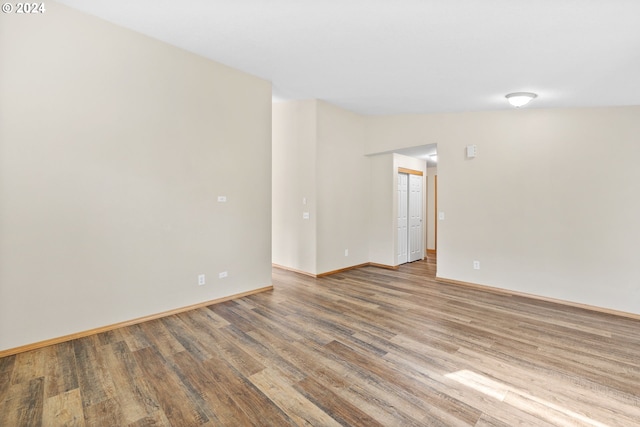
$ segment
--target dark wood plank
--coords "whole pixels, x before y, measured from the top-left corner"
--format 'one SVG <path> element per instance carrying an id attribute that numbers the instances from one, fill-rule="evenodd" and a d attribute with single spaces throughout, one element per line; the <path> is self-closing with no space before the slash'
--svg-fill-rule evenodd
<path id="1" fill-rule="evenodd" d="M 217 382 L 223 386 L 228 394 L 252 421 L 253 425 L 293 426 L 294 424 L 286 414 L 246 378 L 238 373 L 231 365 L 217 361 L 211 360 L 203 364 Z"/>
<path id="2" fill-rule="evenodd" d="M 16 355 L 12 355 L 4 358 L 0 358 L 0 407 L 5 398 L 8 392 L 11 384 L 11 379 L 13 375 L 13 371 L 15 366 Z"/>
<path id="3" fill-rule="evenodd" d="M 160 320 L 175 339 L 183 348 L 201 361 L 209 359 L 213 351 L 200 341 L 200 337 L 196 336 L 189 330 L 189 326 L 182 320 L 185 316 L 174 316 L 176 315 L 164 318 Z"/>
<path id="4" fill-rule="evenodd" d="M 166 361 L 154 347 L 146 347 L 133 353 L 135 358 L 161 409 L 173 426 L 199 426 L 209 421 L 204 412 L 193 400 L 185 388 L 184 384 Z"/>
<path id="5" fill-rule="evenodd" d="M 146 381 L 145 381 L 143 372 L 135 358 L 125 342 L 119 341 L 103 347 L 104 361 L 110 368 L 111 378 L 113 382 L 115 390 L 115 399 L 118 403 L 124 424 L 129 424 L 145 418 L 159 410 L 159 405 L 156 401 Z"/>
<path id="6" fill-rule="evenodd" d="M 213 305 L 208 307 L 208 309 L 235 326 L 237 328 L 245 332 L 248 332 L 254 329 L 256 326 L 242 316 L 237 314 L 237 313 L 234 309 L 238 304 L 233 301 L 230 301 L 219 304 Z"/>
<path id="7" fill-rule="evenodd" d="M 185 351 L 185 349 L 179 341 L 174 337 L 161 320 L 152 320 L 154 321 L 146 322 L 140 325 L 142 329 L 147 337 L 147 341 L 153 345 L 166 359 L 180 352 Z"/>
<path id="8" fill-rule="evenodd" d="M 266 368 L 253 356 L 236 344 L 234 340 L 222 333 L 219 328 L 211 328 L 209 322 L 210 318 L 207 310 L 202 310 L 197 313 L 193 313 L 189 316 L 184 316 L 183 319 L 191 332 L 196 336 L 200 337 L 201 341 L 212 351 L 213 358 L 226 361 L 230 364 L 244 376 L 249 376 Z"/>
<path id="9" fill-rule="evenodd" d="M 344 426 L 383 427 L 383 425 L 347 401 L 341 398 L 329 389 L 320 384 L 311 377 L 308 377 L 297 383 L 294 387 L 304 395 L 308 399 L 325 412 L 332 418 Z"/>
<path id="10" fill-rule="evenodd" d="M 41 377 L 23 381 L 13 385 L 10 389 L 8 394 L 3 402 L 0 402 L 0 426 L 14 426 L 18 427 L 23 426 L 38 426 L 42 424 L 42 416 L 44 404 L 44 377 Z"/>
<path id="11" fill-rule="evenodd" d="M 130 350 L 134 351 L 151 346 L 149 339 L 147 335 L 144 330 L 140 324 L 136 324 L 126 328 L 122 328 L 118 330 L 123 339 L 127 344 Z"/>
<path id="12" fill-rule="evenodd" d="M 210 415 L 210 419 L 216 424 L 221 425 L 252 425 L 251 419 L 243 412 L 241 408 L 230 395 L 225 387 L 205 365 L 201 363 L 188 352 L 184 351 L 175 356 L 175 362 L 183 381 L 189 388 L 193 390 L 196 397 L 202 405 L 206 405 Z"/>
<path id="13" fill-rule="evenodd" d="M 115 397 L 115 392 L 109 371 L 109 367 L 103 362 L 104 356 L 100 351 L 101 347 L 100 342 L 97 336 L 90 336 L 73 341 L 74 354 L 76 363 L 78 384 L 81 389 L 81 394 L 84 407 L 88 407 Z"/>
<path id="14" fill-rule="evenodd" d="M 45 397 L 51 397 L 78 388 L 78 381 L 76 364 L 73 344 L 69 341 L 55 346 L 47 347 L 48 353 L 45 363 Z"/>

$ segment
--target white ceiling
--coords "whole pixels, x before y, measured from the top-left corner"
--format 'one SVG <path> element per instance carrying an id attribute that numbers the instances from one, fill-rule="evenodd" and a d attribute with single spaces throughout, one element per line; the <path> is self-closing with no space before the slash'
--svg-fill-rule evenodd
<path id="1" fill-rule="evenodd" d="M 640 105 L 640 0 L 172 0 L 62 0 L 60 2 L 112 22 L 271 81 L 275 99 L 321 99 L 350 110 L 365 114 L 388 114 L 493 110 L 508 108 L 503 95 L 517 91 L 532 91 L 540 96 L 525 108 L 539 108 Z"/>

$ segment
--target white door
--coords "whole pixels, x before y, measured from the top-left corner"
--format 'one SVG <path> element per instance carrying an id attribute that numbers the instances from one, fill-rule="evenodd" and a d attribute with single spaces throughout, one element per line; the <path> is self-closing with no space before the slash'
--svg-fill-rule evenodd
<path id="1" fill-rule="evenodd" d="M 408 262 L 408 228 L 409 224 L 408 217 L 408 179 L 409 175 L 404 173 L 398 173 L 398 189 L 397 193 L 398 197 L 397 220 L 398 251 L 397 256 L 397 260 L 398 264 L 403 264 Z"/>
<path id="2" fill-rule="evenodd" d="M 422 176 L 414 175 L 409 175 L 409 205 L 408 209 L 409 215 L 409 236 L 408 240 L 409 252 L 409 262 L 419 260 L 423 258 L 422 242 L 423 230 L 422 226 L 423 222 L 422 213 Z"/>
<path id="3" fill-rule="evenodd" d="M 397 235 L 398 242 L 397 263 L 402 264 L 422 259 L 423 257 L 423 230 L 422 225 L 423 221 L 422 202 L 422 176 L 404 173 L 398 173 L 398 188 Z"/>

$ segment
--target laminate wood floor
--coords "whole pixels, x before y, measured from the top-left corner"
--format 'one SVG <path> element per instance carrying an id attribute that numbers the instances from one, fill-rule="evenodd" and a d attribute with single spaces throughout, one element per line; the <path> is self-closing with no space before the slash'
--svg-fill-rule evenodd
<path id="1" fill-rule="evenodd" d="M 274 270 L 273 283 L 276 290 L 0 359 L 0 426 L 339 426 L 640 426 L 640 321 L 514 296 L 508 296 L 435 281 L 435 263 L 422 260 L 391 271 L 368 267 L 317 279 L 282 270 Z"/>

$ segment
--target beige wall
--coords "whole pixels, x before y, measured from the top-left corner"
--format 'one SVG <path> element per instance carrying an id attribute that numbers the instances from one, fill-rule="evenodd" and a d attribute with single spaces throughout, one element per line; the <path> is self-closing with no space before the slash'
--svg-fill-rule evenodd
<path id="1" fill-rule="evenodd" d="M 0 269 L 0 350 L 74 333 L 270 285 L 271 175 L 271 88 L 269 83 L 53 3 L 47 3 L 47 14 L 40 16 L 0 15 Z M 197 274 L 207 274 L 207 286 L 197 286 Z M 217 195 L 226 195 L 228 203 L 217 203 Z M 228 271 L 228 279 L 217 279 L 220 271 Z"/>
<path id="2" fill-rule="evenodd" d="M 273 263 L 312 274 L 319 274 L 368 262 L 369 258 L 369 216 L 371 168 L 369 160 L 364 154 L 364 130 L 362 117 L 324 102 L 315 100 L 305 101 L 292 101 L 273 103 L 273 124 Z M 310 220 L 301 219 L 304 211 L 310 214 Z M 304 196 L 307 200 L 307 205 L 301 204 Z"/>
<path id="3" fill-rule="evenodd" d="M 446 214 L 446 220 L 438 222 L 438 276 L 636 313 L 640 313 L 640 264 L 636 260 L 640 229 L 635 225 L 640 217 L 640 169 L 637 163 L 640 156 L 640 107 L 565 109 L 550 110 L 530 109 L 472 113 L 367 117 L 365 152 L 373 153 L 429 143 L 438 143 L 438 209 Z M 477 144 L 478 154 L 475 159 L 465 159 L 465 145 Z M 481 262 L 481 270 L 472 270 L 473 259 Z"/>
<path id="4" fill-rule="evenodd" d="M 316 274 L 317 216 L 316 207 L 318 203 L 316 194 L 317 100 L 280 102 L 273 104 L 273 183 L 273 222 L 272 226 L 273 244 L 272 259 L 275 264 L 301 271 Z M 303 219 L 303 212 L 309 212 L 309 219 Z"/>
<path id="5" fill-rule="evenodd" d="M 427 192 L 426 190 L 427 198 L 427 204 L 425 217 L 425 221 L 427 229 L 426 236 L 427 241 L 426 248 L 429 250 L 436 250 L 436 220 L 437 216 L 435 211 L 436 205 L 436 195 L 437 197 L 436 185 L 437 167 L 429 167 L 427 170 Z"/>
<path id="6" fill-rule="evenodd" d="M 397 224 L 397 215 L 394 209 L 397 197 L 397 169 L 394 171 L 394 153 L 371 155 L 371 198 L 369 244 L 369 256 L 370 262 L 383 265 L 391 266 L 396 264 L 396 258 Z"/>
<path id="7" fill-rule="evenodd" d="M 322 101 L 318 101 L 317 179 L 318 199 L 318 272 L 325 272 L 369 262 L 369 233 L 370 183 L 371 172 L 369 159 L 364 155 L 364 130 L 362 117 Z M 349 255 L 345 257 L 345 248 L 349 251 Z"/>

